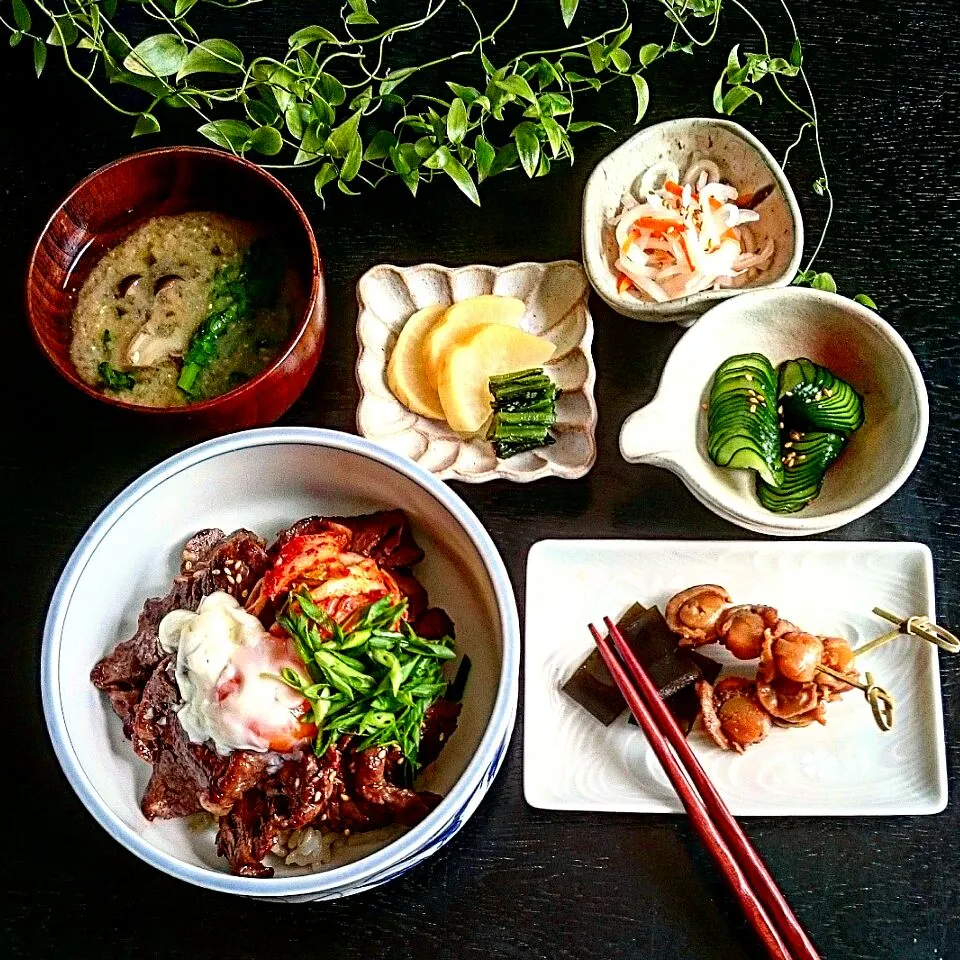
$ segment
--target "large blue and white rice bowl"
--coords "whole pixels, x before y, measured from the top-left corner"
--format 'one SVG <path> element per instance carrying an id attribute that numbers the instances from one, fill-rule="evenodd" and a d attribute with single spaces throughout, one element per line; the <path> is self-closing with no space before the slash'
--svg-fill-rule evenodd
<path id="1" fill-rule="evenodd" d="M 285 427 L 242 432 L 198 445 L 161 463 L 128 487 L 104 510 L 75 549 L 56 588 L 46 621 L 42 654 L 42 695 L 48 727 L 58 759 L 85 807 L 114 838 L 148 863 L 173 876 L 215 891 L 294 902 L 331 899 L 358 893 L 396 878 L 440 849 L 473 814 L 501 766 L 513 727 L 517 705 L 520 635 L 514 594 L 502 561 L 488 533 L 463 501 L 448 487 L 411 462 L 358 437 L 322 429 Z M 377 846 L 337 844 L 332 862 L 315 871 L 280 864 L 272 880 L 232 876 L 216 853 L 212 830 L 192 830 L 185 820 L 147 822 L 138 806 L 151 769 L 135 757 L 107 700 L 88 680 L 92 665 L 119 641 L 132 635 L 144 598 L 164 594 L 176 570 L 182 545 L 196 530 L 214 525 L 228 531 L 244 526 L 268 538 L 295 520 L 312 514 L 349 515 L 396 507 L 406 510 L 427 559 L 416 569 L 434 604 L 446 608 L 457 626 L 457 649 L 473 660 L 459 727 L 436 763 L 422 775 L 417 786 L 444 794 L 444 800 L 421 824 Z"/>

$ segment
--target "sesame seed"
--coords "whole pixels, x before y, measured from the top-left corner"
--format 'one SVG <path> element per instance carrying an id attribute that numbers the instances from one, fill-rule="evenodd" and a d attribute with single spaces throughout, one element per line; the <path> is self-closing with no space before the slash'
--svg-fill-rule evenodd
<path id="1" fill-rule="evenodd" d="M 245 599 L 248 595 L 249 591 L 245 588 L 242 592 L 241 596 Z"/>
<path id="2" fill-rule="evenodd" d="M 753 375 L 749 373 L 745 373 L 745 379 L 748 381 L 753 381 Z"/>
<path id="3" fill-rule="evenodd" d="M 344 837 L 349 837 L 351 832 L 349 828 L 345 828 L 343 832 Z"/>
<path id="4" fill-rule="evenodd" d="M 778 414 L 783 414 L 783 406 L 781 405 L 779 405 L 777 409 Z"/>
<path id="5" fill-rule="evenodd" d="M 191 561 L 186 561 L 184 564 L 184 568 L 187 570 L 191 570 L 193 565 Z"/>
<path id="6" fill-rule="evenodd" d="M 351 800 L 350 799 L 349 795 L 345 793 L 341 793 L 340 797 L 341 801 L 345 802 L 349 802 Z"/>
<path id="7" fill-rule="evenodd" d="M 789 441 L 783 444 L 785 448 L 789 448 L 793 446 L 793 441 Z"/>
<path id="8" fill-rule="evenodd" d="M 211 572 L 215 575 L 220 575 L 222 571 L 219 569 L 215 569 Z"/>

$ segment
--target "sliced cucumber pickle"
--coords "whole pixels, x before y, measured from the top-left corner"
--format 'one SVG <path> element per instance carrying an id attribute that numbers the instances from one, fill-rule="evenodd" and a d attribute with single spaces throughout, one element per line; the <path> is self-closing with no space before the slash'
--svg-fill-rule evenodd
<path id="1" fill-rule="evenodd" d="M 786 441 L 791 445 L 784 448 L 784 472 L 782 484 L 776 486 L 770 485 L 761 476 L 757 477 L 756 492 L 761 505 L 774 513 L 795 513 L 804 508 L 819 495 L 827 469 L 839 455 L 846 440 L 836 433 L 814 431 L 805 434 L 793 433 L 795 439 Z"/>
<path id="2" fill-rule="evenodd" d="M 781 460 L 777 410 L 777 377 L 768 359 L 758 353 L 731 356 L 716 371 L 709 399 L 708 422 L 708 455 L 717 466 L 738 469 L 754 469 L 768 483 L 776 486 L 783 482 L 783 464 Z"/>
<path id="3" fill-rule="evenodd" d="M 847 438 L 864 423 L 863 398 L 850 384 L 834 375 L 830 370 L 803 357 L 780 364 L 778 383 L 779 404 L 783 407 L 784 421 L 794 429 L 832 432 Z"/>

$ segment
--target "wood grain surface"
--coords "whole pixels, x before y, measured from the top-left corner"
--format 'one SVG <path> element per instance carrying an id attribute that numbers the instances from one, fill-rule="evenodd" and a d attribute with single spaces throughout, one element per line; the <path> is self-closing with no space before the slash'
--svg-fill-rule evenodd
<path id="1" fill-rule="evenodd" d="M 46 736 L 38 688 L 38 652 L 47 604 L 70 550 L 107 501 L 144 470 L 195 441 L 188 431 L 164 430 L 105 408 L 63 382 L 29 339 L 21 304 L 25 260 L 47 217 L 70 187 L 96 167 L 137 147 L 197 140 L 182 115 L 164 114 L 161 136 L 130 142 L 126 125 L 54 65 L 35 82 L 28 50 L 17 49 L 0 57 L 6 95 L 0 121 L 0 212 L 3 224 L 0 299 L 6 310 L 5 440 L 0 457 L 4 482 L 3 614 L 7 795 L 15 801 L 4 847 L 0 941 L 14 957 L 319 958 L 480 958 L 740 960 L 760 953 L 688 823 L 681 817 L 576 814 L 533 810 L 521 797 L 520 721 L 506 765 L 476 816 L 440 854 L 390 886 L 346 901 L 306 906 L 270 905 L 207 893 L 160 875 L 121 848 L 84 811 L 59 769 Z M 937 614 L 944 623 L 960 625 L 960 491 L 955 444 L 959 444 L 960 214 L 960 54 L 952 5 L 931 0 L 807 0 L 795 4 L 810 76 L 819 96 L 825 153 L 837 199 L 837 215 L 818 263 L 833 272 L 844 293 L 868 292 L 913 348 L 929 386 L 932 422 L 927 452 L 907 486 L 879 510 L 831 536 L 846 539 L 918 540 L 930 544 L 937 565 Z M 579 137 L 576 164 L 535 182 L 511 174 L 485 185 L 482 210 L 471 207 L 450 184 L 439 184 L 415 201 L 397 184 L 359 200 L 332 193 L 325 210 L 312 195 L 309 176 L 284 176 L 310 214 L 327 264 L 330 305 L 327 345 L 313 382 L 282 422 L 354 430 L 355 280 L 375 262 L 505 263 L 579 256 L 580 193 L 593 164 L 632 130 L 633 95 L 626 84 L 583 112 L 617 127 Z M 960 658 L 942 660 L 950 784 L 950 807 L 934 817 L 863 819 L 748 819 L 744 826 L 824 956 L 845 960 L 958 960 L 960 956 Z M 505 556 L 522 609 L 526 550 L 543 536 L 747 538 L 697 503 L 672 474 L 622 462 L 615 443 L 623 417 L 650 398 L 679 328 L 627 322 L 595 300 L 599 459 L 586 479 L 456 488 L 484 522 Z M 734 41 L 754 42 L 749 23 L 731 11 L 718 44 L 694 58 L 676 58 L 650 70 L 651 106 L 646 122 L 710 112 L 711 88 Z M 251 51 L 256 36 L 281 38 L 314 16 L 293 0 L 273 0 L 231 19 L 239 45 Z M 523 0 L 515 29 L 500 42 L 499 55 L 556 35 L 557 0 Z M 736 116 L 779 155 L 792 139 L 795 123 L 770 96 L 762 108 L 747 106 Z M 812 237 L 826 208 L 809 188 L 818 171 L 808 142 L 788 166 Z M 665 33 L 661 12 L 646 0 L 632 0 L 635 30 L 654 40 Z M 620 16 L 617 3 L 582 0 L 580 29 Z M 456 20 L 438 26 L 444 46 L 455 39 Z M 757 0 L 771 20 L 779 8 L 776 0 Z"/>

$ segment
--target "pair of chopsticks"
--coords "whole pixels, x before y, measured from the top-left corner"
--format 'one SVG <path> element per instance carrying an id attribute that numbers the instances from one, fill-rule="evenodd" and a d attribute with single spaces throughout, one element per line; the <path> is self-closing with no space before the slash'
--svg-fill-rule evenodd
<path id="1" fill-rule="evenodd" d="M 682 732 L 644 669 L 610 618 L 604 618 L 610 637 L 603 637 L 592 623 L 590 630 L 603 659 L 682 802 L 702 842 L 717 864 L 738 899 L 749 922 L 773 959 L 780 960 L 821 960 L 818 953 L 756 851 L 718 793 L 689 746 Z"/>

